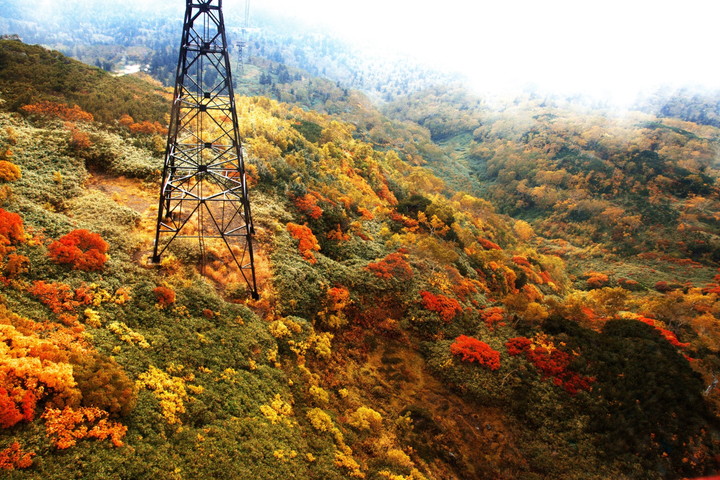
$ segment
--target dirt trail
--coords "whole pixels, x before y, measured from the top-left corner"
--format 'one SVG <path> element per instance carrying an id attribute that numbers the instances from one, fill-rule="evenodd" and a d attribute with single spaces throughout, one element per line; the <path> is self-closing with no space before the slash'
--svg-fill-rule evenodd
<path id="1" fill-rule="evenodd" d="M 97 190 L 104 193 L 120 204 L 136 211 L 141 214 L 145 214 L 148 209 L 154 206 L 157 200 L 156 196 L 150 193 L 144 186 L 142 181 L 138 179 L 127 178 L 123 176 L 112 176 L 96 172 L 91 174 L 86 183 L 86 188 Z"/>

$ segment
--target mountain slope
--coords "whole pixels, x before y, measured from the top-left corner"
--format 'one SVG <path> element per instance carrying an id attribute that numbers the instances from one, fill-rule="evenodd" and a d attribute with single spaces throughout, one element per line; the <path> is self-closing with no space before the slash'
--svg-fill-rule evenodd
<path id="1" fill-rule="evenodd" d="M 11 478 L 362 478 L 375 479 L 488 478 L 677 478 L 714 472 L 717 391 L 702 396 L 717 363 L 718 279 L 708 267 L 692 269 L 704 283 L 660 293 L 590 271 L 584 280 L 570 276 L 564 262 L 589 253 L 535 234 L 529 223 L 499 214 L 490 202 L 454 189 L 424 168 L 401 159 L 409 153 L 369 143 L 367 126 L 261 97 L 239 97 L 240 127 L 248 155 L 261 299 L 253 302 L 226 266 L 222 251 L 212 251 L 200 276 L 196 244 L 176 242 L 159 269 L 148 268 L 161 160 L 154 117 L 127 118 L 135 98 L 119 96 L 112 113 L 79 108 L 98 104 L 93 92 L 106 79 L 87 66 L 87 100 L 61 91 L 23 105 L 15 93 L 23 88 L 44 92 L 46 87 L 5 75 L 0 130 L 3 203 L 0 212 L 3 276 L 0 365 L 0 464 Z M 0 48 L 48 61 L 41 47 L 0 44 Z M 138 80 L 112 79 L 114 89 L 133 88 Z M 17 69 L 18 56 L 5 53 L 4 69 Z M 81 253 L 70 248 L 77 237 L 85 239 Z"/>

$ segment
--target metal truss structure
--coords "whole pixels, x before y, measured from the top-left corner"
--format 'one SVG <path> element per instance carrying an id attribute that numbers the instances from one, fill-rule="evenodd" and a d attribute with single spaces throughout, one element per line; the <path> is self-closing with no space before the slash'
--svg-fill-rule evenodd
<path id="1" fill-rule="evenodd" d="M 158 264 L 172 242 L 181 238 L 198 238 L 201 262 L 204 266 L 208 252 L 223 264 L 236 266 L 254 298 L 258 298 L 252 244 L 254 232 L 248 196 L 243 153 L 240 140 L 221 0 L 187 0 L 161 186 L 155 240 L 151 263 Z"/>

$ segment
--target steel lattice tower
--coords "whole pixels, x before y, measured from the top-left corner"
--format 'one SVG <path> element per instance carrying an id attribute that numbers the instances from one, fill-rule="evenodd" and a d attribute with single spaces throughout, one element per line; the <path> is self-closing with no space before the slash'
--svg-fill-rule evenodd
<path id="1" fill-rule="evenodd" d="M 237 266 L 253 297 L 258 298 L 253 257 L 252 238 L 254 231 L 248 197 L 243 155 L 239 134 L 222 6 L 222 0 L 186 0 L 186 6 L 160 194 L 155 242 L 151 262 L 157 264 L 172 241 L 178 238 L 197 238 L 203 265 L 208 248 L 220 248 L 229 254 L 227 261 Z"/>

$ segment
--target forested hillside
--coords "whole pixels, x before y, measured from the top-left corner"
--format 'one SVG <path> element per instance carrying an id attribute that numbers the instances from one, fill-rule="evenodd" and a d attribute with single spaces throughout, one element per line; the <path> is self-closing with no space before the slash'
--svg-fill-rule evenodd
<path id="1" fill-rule="evenodd" d="M 623 119 L 530 101 L 498 111 L 460 92 L 432 89 L 392 103 L 381 112 L 352 89 L 338 97 L 331 115 L 261 96 L 237 98 L 241 133 L 247 151 L 261 299 L 253 302 L 215 251 L 200 276 L 197 245 L 178 241 L 157 269 L 149 267 L 164 144 L 163 90 L 138 78 L 114 76 L 35 46 L 0 40 L 0 260 L 2 275 L 0 326 L 0 466 L 8 478 L 194 479 L 199 478 L 535 479 L 684 478 L 717 472 L 719 394 L 713 383 L 720 364 L 720 277 L 716 269 L 716 127 L 643 115 Z"/>

